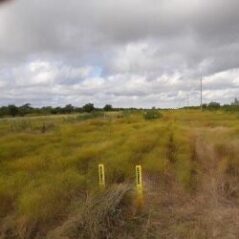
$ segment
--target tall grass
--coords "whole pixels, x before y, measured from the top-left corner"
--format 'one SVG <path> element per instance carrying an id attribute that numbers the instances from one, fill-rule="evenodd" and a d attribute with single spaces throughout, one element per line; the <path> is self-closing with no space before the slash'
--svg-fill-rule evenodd
<path id="1" fill-rule="evenodd" d="M 8 238 L 6 233 L 10 231 L 16 233 L 15 238 L 27 238 L 31 239 L 39 237 L 44 238 L 50 230 L 59 227 L 69 220 L 69 215 L 74 215 L 82 207 L 91 207 L 87 200 L 98 190 L 98 182 L 97 167 L 99 163 L 104 163 L 106 171 L 106 185 L 111 194 L 107 196 L 106 201 L 113 197 L 111 187 L 116 184 L 125 185 L 132 184 L 135 179 L 135 165 L 142 164 L 144 176 L 144 188 L 147 193 L 158 193 L 162 199 L 167 196 L 169 191 L 182 198 L 186 195 L 194 197 L 199 194 L 204 195 L 209 192 L 209 186 L 210 177 L 215 179 L 214 196 L 231 200 L 237 201 L 239 197 L 239 189 L 236 183 L 239 177 L 238 145 L 239 141 L 238 134 L 239 130 L 238 117 L 233 114 L 179 110 L 181 111 L 165 111 L 162 118 L 150 121 L 144 119 L 142 112 L 131 112 L 102 115 L 83 115 L 71 117 L 41 118 L 31 118 L 0 121 L 0 235 L 4 238 Z M 93 209 L 85 209 L 90 217 L 94 215 Z M 106 235 L 102 231 L 96 233 L 100 238 Z M 178 230 L 187 231 L 183 225 Z M 85 233 L 89 236 L 90 226 Z M 116 230 L 112 225 L 109 230 Z M 166 201 L 173 198 L 171 194 Z M 106 206 L 101 200 L 102 208 Z M 113 210 L 120 210 L 116 206 Z M 78 238 L 73 236 L 68 238 Z"/>

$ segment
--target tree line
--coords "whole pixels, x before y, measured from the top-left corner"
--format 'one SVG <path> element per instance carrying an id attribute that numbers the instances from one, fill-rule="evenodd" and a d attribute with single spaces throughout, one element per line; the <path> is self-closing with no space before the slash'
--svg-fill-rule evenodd
<path id="1" fill-rule="evenodd" d="M 30 115 L 39 115 L 60 114 L 83 113 L 83 112 L 88 113 L 99 111 L 108 111 L 139 110 L 146 110 L 142 108 L 139 109 L 131 107 L 132 108 L 115 108 L 110 104 L 106 104 L 103 108 L 99 108 L 95 107 L 93 103 L 88 103 L 84 105 L 81 107 L 77 107 L 70 104 L 68 104 L 62 107 L 59 106 L 55 107 L 50 106 L 38 107 L 34 107 L 30 104 L 29 103 L 19 106 L 17 106 L 13 104 L 6 106 L 4 106 L 0 107 L 0 117 L 2 117 L 13 116 L 11 117 Z M 221 105 L 220 103 L 216 102 L 211 102 L 207 104 L 203 104 L 202 107 L 205 110 L 210 110 L 212 111 L 217 110 L 232 111 L 230 112 L 238 111 L 239 113 L 239 101 L 236 97 L 233 102 L 231 104 L 227 104 Z M 200 107 L 196 106 L 190 106 L 186 107 L 182 107 L 185 109 L 197 109 Z M 155 109 L 154 106 L 153 109 Z"/>
<path id="2" fill-rule="evenodd" d="M 233 102 L 229 104 L 220 104 L 219 102 L 213 101 L 209 103 L 205 104 L 202 105 L 203 110 L 211 110 L 209 111 L 221 110 L 234 112 L 235 111 L 239 111 L 239 101 L 236 97 Z M 197 109 L 200 107 L 196 106 L 191 106 L 187 107 L 183 107 L 186 109 Z"/>
<path id="3" fill-rule="evenodd" d="M 68 104 L 62 107 L 59 106 L 55 107 L 50 106 L 38 107 L 34 107 L 30 104 L 29 103 L 19 106 L 17 106 L 12 104 L 7 106 L 4 106 L 0 107 L 0 117 L 6 117 L 10 116 L 14 117 L 18 116 L 35 115 L 39 115 L 60 114 L 66 114 L 77 113 L 81 113 L 85 112 L 86 113 L 90 113 L 96 111 L 118 111 L 125 110 L 125 108 L 115 108 L 110 104 L 106 104 L 103 108 L 99 108 L 95 107 L 93 103 L 88 103 L 84 105 L 81 107 L 77 107 L 70 104 Z M 131 110 L 136 110 L 136 108 L 128 108 Z"/>

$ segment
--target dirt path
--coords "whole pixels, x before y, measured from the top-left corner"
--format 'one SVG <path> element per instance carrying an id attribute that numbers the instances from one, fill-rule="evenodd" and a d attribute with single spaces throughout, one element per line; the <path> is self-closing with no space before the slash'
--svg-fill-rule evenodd
<path id="1" fill-rule="evenodd" d="M 210 239 L 214 238 L 221 239 L 239 239 L 239 202 L 238 187 L 235 187 L 235 180 L 238 181 L 238 175 L 234 176 L 232 175 L 228 176 L 218 170 L 219 160 L 220 160 L 214 150 L 213 145 L 208 144 L 208 142 L 202 139 L 207 135 L 198 135 L 196 145 L 197 163 L 198 167 L 197 172 L 197 186 L 196 191 L 192 193 L 186 192 L 175 179 L 173 175 L 169 175 L 167 180 L 162 183 L 162 178 L 152 178 L 146 182 L 145 202 L 146 206 L 149 211 L 149 224 L 145 238 L 178 239 Z M 234 190 L 232 195 L 225 190 Z"/>

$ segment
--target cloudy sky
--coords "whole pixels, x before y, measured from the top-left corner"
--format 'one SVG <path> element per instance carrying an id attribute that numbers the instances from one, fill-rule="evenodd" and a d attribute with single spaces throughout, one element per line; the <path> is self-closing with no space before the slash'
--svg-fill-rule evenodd
<path id="1" fill-rule="evenodd" d="M 200 100 L 200 77 L 203 76 L 204 88 L 204 102 L 217 101 L 224 103 L 230 102 L 239 95 L 239 0 L 94 0 L 13 0 L 6 4 L 0 5 L 0 105 L 13 104 L 21 105 L 28 102 L 35 106 L 72 104 L 78 106 L 92 101 L 97 106 L 102 106 L 107 103 L 117 106 L 152 107 L 178 107 L 189 104 L 198 105 Z"/>

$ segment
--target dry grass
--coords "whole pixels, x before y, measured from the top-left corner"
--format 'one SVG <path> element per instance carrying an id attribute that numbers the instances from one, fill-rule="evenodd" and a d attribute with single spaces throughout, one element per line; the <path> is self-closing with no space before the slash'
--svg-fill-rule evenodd
<path id="1" fill-rule="evenodd" d="M 95 239 L 100 238 L 126 238 L 121 236 L 128 232 L 125 229 L 130 225 L 126 225 L 132 220 L 133 211 L 131 210 L 132 204 L 131 206 L 132 201 L 130 197 L 131 190 L 132 190 L 130 186 L 126 184 L 122 185 L 117 185 L 106 191 L 99 194 L 89 195 L 83 205 L 81 205 L 80 209 L 67 219 L 67 221 L 62 225 L 50 232 L 47 238 L 50 239 L 56 239 L 76 238 L 80 238 L 84 239 L 89 238 Z"/>

